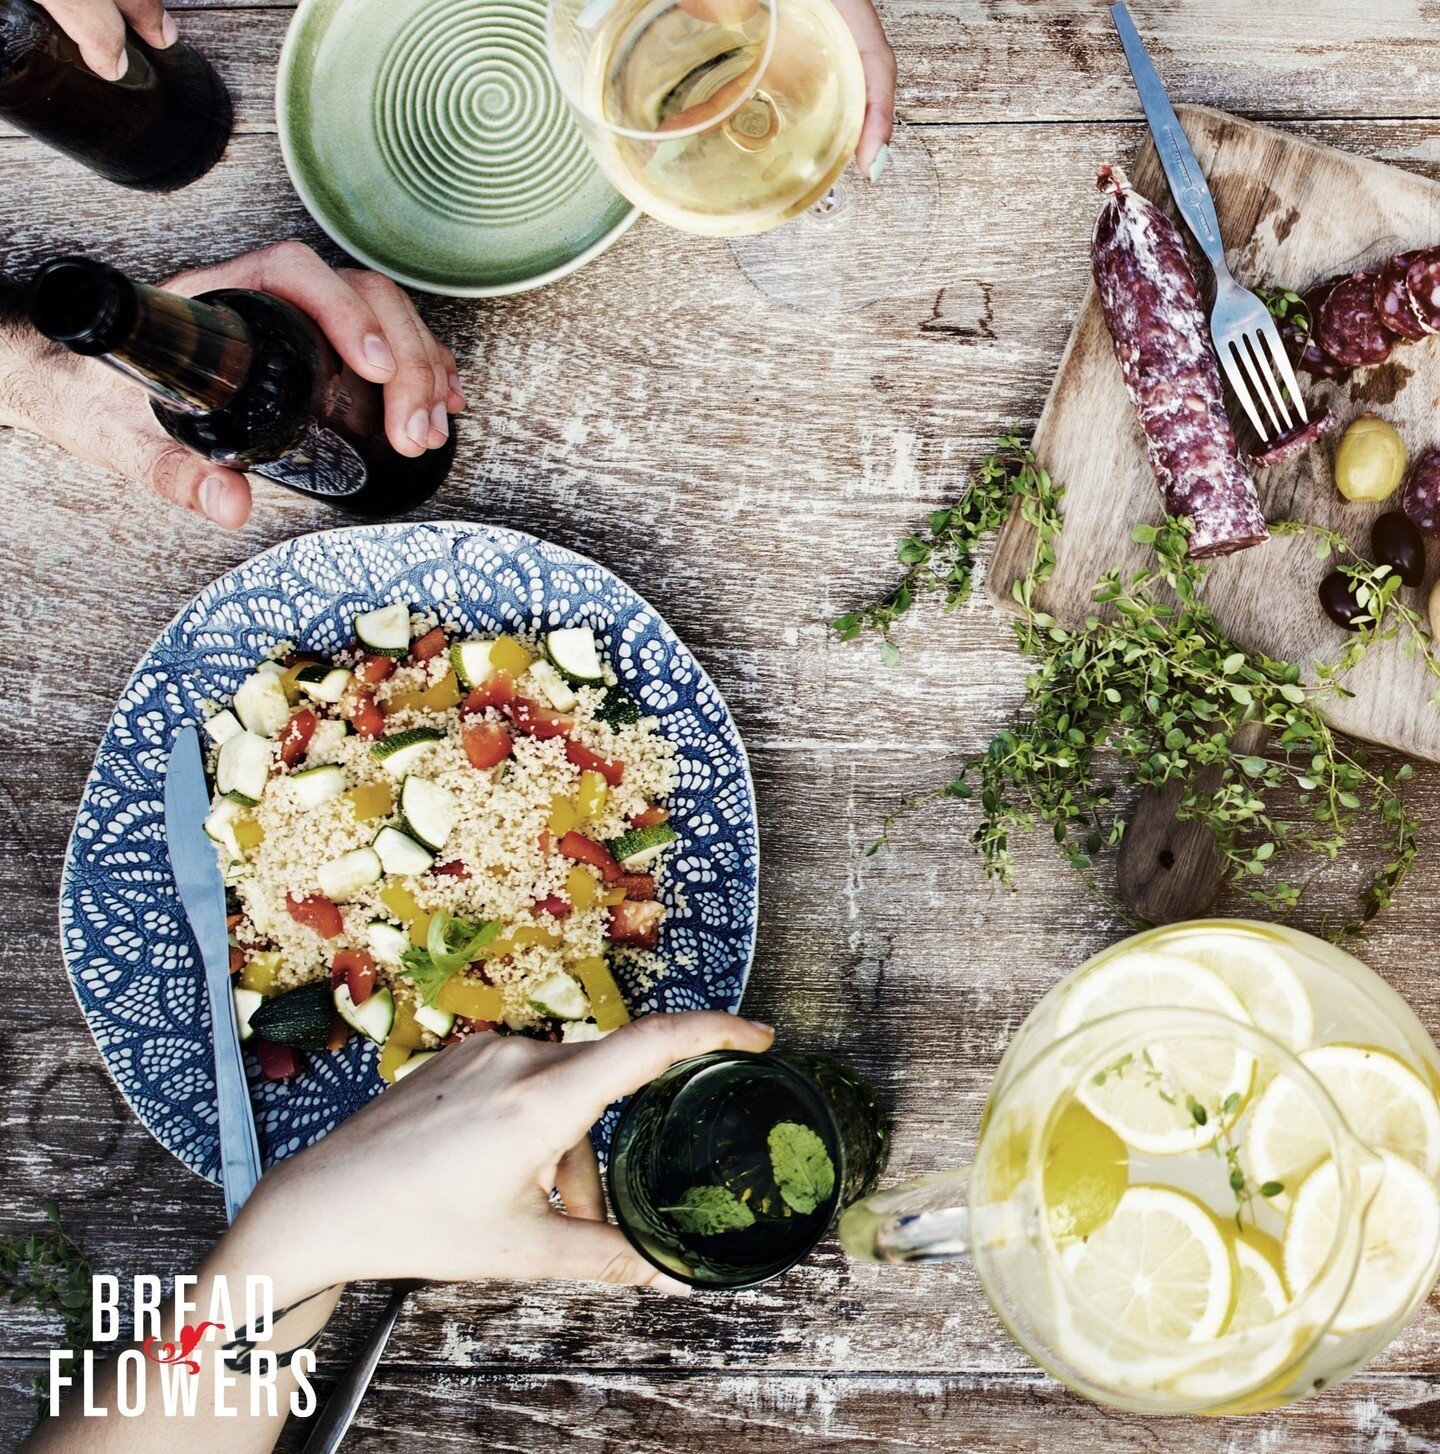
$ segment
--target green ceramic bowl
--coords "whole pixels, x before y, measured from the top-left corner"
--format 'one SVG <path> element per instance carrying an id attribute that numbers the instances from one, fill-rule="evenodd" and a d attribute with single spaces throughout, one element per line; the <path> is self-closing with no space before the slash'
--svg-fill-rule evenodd
<path id="1" fill-rule="evenodd" d="M 450 296 L 490 296 L 525 291 L 566 275 L 607 249 L 639 214 L 599 173 L 567 109 L 545 55 L 545 0 L 302 0 L 290 27 L 280 60 L 276 101 L 282 151 L 294 186 L 317 223 L 350 255 L 410 287 Z"/>

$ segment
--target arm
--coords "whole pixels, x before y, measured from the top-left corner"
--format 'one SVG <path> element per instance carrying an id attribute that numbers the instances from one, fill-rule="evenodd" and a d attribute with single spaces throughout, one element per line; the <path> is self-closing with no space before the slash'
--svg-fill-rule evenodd
<path id="1" fill-rule="evenodd" d="M 275 1309 L 290 1308 L 267 1346 L 282 1354 L 313 1336 L 328 1318 L 344 1282 L 355 1280 L 573 1279 L 646 1287 L 675 1296 L 689 1289 L 648 1264 L 605 1217 L 603 1190 L 588 1131 L 610 1102 L 632 1093 L 677 1061 L 718 1049 L 765 1050 L 773 1039 L 769 1028 L 722 1013 L 648 1016 L 596 1043 L 563 1045 L 495 1035 L 470 1035 L 375 1100 L 320 1143 L 268 1172 L 234 1224 L 203 1264 L 193 1323 L 203 1318 L 219 1278 L 234 1296 L 249 1273 L 271 1278 Z M 276 1380 L 276 1410 L 249 1411 L 251 1376 L 225 1397 L 238 1416 L 221 1419 L 208 1393 L 189 1422 L 165 1414 L 152 1376 L 143 1414 L 132 1418 L 86 1418 L 76 1395 L 30 1439 L 28 1454 L 169 1454 L 180 1432 L 207 1454 L 261 1454 L 272 1447 L 283 1425 L 291 1392 L 303 1397 L 302 1379 L 293 1366 Z M 195 1347 L 202 1389 L 214 1386 L 215 1367 L 236 1335 L 227 1327 Z M 100 1378 L 96 1401 L 114 1408 L 115 1366 Z M 167 1320 L 162 1337 L 176 1340 L 175 1324 Z M 564 1212 L 551 1205 L 551 1188 L 558 1190 Z"/>

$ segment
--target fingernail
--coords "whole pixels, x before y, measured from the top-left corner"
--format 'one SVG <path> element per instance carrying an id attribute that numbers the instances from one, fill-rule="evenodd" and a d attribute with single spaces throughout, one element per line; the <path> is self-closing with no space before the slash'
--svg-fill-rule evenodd
<path id="1" fill-rule="evenodd" d="M 198 492 L 198 501 L 201 511 L 208 519 L 226 529 L 238 529 L 245 521 L 249 513 L 248 499 L 242 486 L 237 487 L 237 482 L 225 476 L 208 476 L 202 482 Z"/>
<path id="2" fill-rule="evenodd" d="M 693 1290 L 689 1285 L 662 1273 L 657 1273 L 648 1286 L 657 1291 L 671 1297 L 690 1297 Z"/>
<path id="3" fill-rule="evenodd" d="M 129 60 L 128 47 L 120 52 L 114 67 L 114 80 L 118 82 L 123 79 L 128 70 Z"/>
<path id="4" fill-rule="evenodd" d="M 431 412 L 431 420 L 432 428 L 447 439 L 449 435 L 449 423 L 446 408 L 442 402 L 434 406 Z"/>
<path id="5" fill-rule="evenodd" d="M 407 426 L 407 433 L 411 440 L 422 447 L 427 447 L 430 429 L 430 413 L 423 409 L 419 409 L 414 412 Z"/>
<path id="6" fill-rule="evenodd" d="M 751 1019 L 746 1022 L 754 1028 L 764 1033 L 774 1034 L 774 1030 L 773 1026 L 756 1020 Z"/>
<path id="7" fill-rule="evenodd" d="M 455 373 L 450 373 L 448 377 L 448 386 L 452 394 L 461 401 L 462 409 L 467 402 L 459 376 Z"/>
<path id="8" fill-rule="evenodd" d="M 387 342 L 381 336 L 372 334 L 365 337 L 363 344 L 363 351 L 368 362 L 378 369 L 393 371 L 396 366 L 394 356 Z"/>
<path id="9" fill-rule="evenodd" d="M 868 178 L 871 183 L 878 182 L 888 166 L 891 154 L 888 144 L 884 144 L 879 149 L 869 169 Z"/>
<path id="10" fill-rule="evenodd" d="M 167 48 L 175 43 L 179 38 L 179 32 L 177 24 L 171 14 L 167 10 L 163 17 L 160 34 L 163 48 Z"/>

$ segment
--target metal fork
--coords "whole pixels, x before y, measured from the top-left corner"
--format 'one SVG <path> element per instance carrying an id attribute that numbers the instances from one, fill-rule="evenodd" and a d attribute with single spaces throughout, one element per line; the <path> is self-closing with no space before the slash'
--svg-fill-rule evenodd
<path id="1" fill-rule="evenodd" d="M 1235 280 L 1227 265 L 1212 194 L 1124 2 L 1110 8 L 1176 207 L 1214 270 L 1217 292 L 1210 319 L 1212 341 L 1228 381 L 1262 441 L 1267 442 L 1309 419 L 1293 368 L 1275 322 L 1262 300 Z"/>

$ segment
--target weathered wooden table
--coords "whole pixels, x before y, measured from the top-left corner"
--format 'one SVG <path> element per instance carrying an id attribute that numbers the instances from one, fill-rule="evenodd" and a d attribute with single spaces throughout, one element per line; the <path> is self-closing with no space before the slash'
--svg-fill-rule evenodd
<path id="1" fill-rule="evenodd" d="M 855 316 L 825 319 L 788 312 L 752 292 L 723 247 L 643 222 L 606 257 L 561 285 L 510 302 L 421 304 L 436 331 L 455 345 L 470 398 L 455 475 L 427 512 L 520 526 L 596 557 L 639 586 L 698 652 L 733 706 L 755 763 L 765 864 L 761 935 L 747 1006 L 792 1042 L 839 1050 L 874 1076 L 894 1114 L 897 1178 L 964 1161 L 991 1073 L 1019 1021 L 1056 976 L 1125 931 L 1038 843 L 1023 849 L 1017 894 L 989 886 L 968 852 L 968 813 L 954 804 L 922 811 L 878 857 L 861 854 L 901 795 L 939 782 L 1013 713 L 1024 676 L 1005 622 L 980 601 L 946 618 L 926 607 L 902 630 L 902 666 L 882 669 L 874 645 L 838 645 L 825 623 L 892 580 L 894 537 L 962 487 L 968 466 L 1007 424 L 1036 417 L 1085 286 L 1097 163 L 1128 159 L 1143 140 L 1134 97 L 1101 0 L 905 0 L 885 15 L 900 58 L 900 109 L 930 145 L 942 180 L 941 222 L 930 259 L 902 294 Z M 1021 1450 L 1049 1446 L 1183 1450 L 1440 1448 L 1440 1305 L 1434 1300 L 1371 1370 L 1297 1408 L 1240 1422 L 1156 1422 L 1090 1408 L 1042 1376 L 1007 1341 L 968 1272 L 850 1267 L 833 1244 L 780 1283 L 677 1304 L 628 1291 L 552 1286 L 435 1286 L 412 1301 L 353 1433 L 350 1448 L 657 1451 Z M 335 521 L 305 500 L 266 488 L 248 530 L 231 537 L 22 437 L 0 438 L 3 778 L 0 878 L 0 1228 L 31 1224 L 52 1196 L 100 1269 L 127 1275 L 189 1267 L 222 1226 L 220 1196 L 153 1143 L 111 1086 L 64 981 L 54 923 L 61 855 L 93 750 L 132 663 L 179 605 L 214 575 L 276 540 Z M 1440 175 L 1440 9 L 1430 0 L 1149 0 L 1138 17 L 1176 99 L 1219 105 L 1370 156 Z M 14 270 L 57 248 L 90 248 L 149 278 L 292 235 L 322 243 L 287 182 L 274 132 L 272 78 L 289 8 L 263 1 L 188 11 L 181 22 L 237 89 L 239 133 L 219 170 L 171 200 L 120 194 L 25 139 L 0 135 L 0 241 Z M 1430 981 L 1440 866 L 1428 857 L 1362 952 L 1440 1033 Z M 9 1308 L 0 1315 L 0 1445 L 11 1448 L 31 1421 L 28 1391 L 54 1330 Z M 355 1289 L 323 1350 L 322 1375 L 334 1377 L 379 1303 L 377 1289 Z M 1299 920 L 1310 927 L 1353 888 L 1353 864 L 1338 864 Z M 1440 769 L 1421 769 L 1409 790 L 1423 820 L 1440 808 Z"/>

